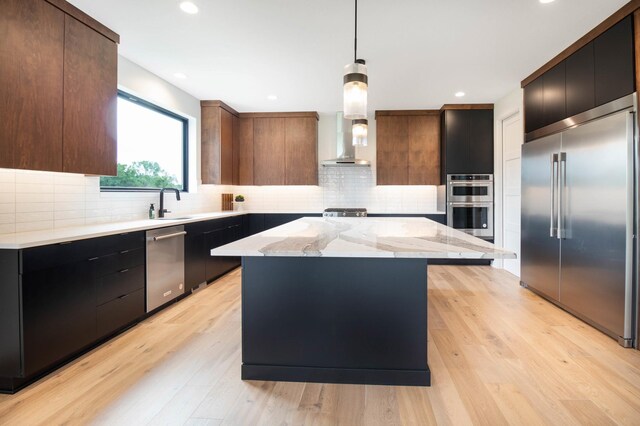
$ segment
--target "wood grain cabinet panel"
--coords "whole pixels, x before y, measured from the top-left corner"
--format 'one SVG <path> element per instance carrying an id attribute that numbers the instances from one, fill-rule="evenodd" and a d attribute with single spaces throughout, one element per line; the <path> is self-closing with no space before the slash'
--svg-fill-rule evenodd
<path id="1" fill-rule="evenodd" d="M 62 171 L 63 79 L 64 26 L 65 16 L 63 12 L 43 0 L 3 0 L 0 5 L 0 167 L 40 170 Z"/>
<path id="2" fill-rule="evenodd" d="M 408 185 L 438 185 L 440 177 L 440 153 L 439 149 L 440 143 L 439 117 L 435 115 L 428 116 L 412 116 L 408 117 Z"/>
<path id="3" fill-rule="evenodd" d="M 237 159 L 234 155 L 234 150 L 236 143 L 234 140 L 234 128 L 238 125 L 233 123 L 237 120 L 236 116 L 220 106 L 202 106 L 201 111 L 201 178 L 203 184 L 222 184 L 229 185 L 237 183 L 237 179 L 233 179 L 236 172 L 234 166 Z"/>
<path id="4" fill-rule="evenodd" d="M 68 172 L 101 175 L 117 175 L 117 125 L 116 121 L 117 107 L 117 44 L 110 40 L 71 16 L 65 15 L 64 90 L 63 158 L 63 171 Z"/>
<path id="5" fill-rule="evenodd" d="M 318 185 L 317 143 L 318 121 L 315 117 L 294 117 L 290 118 L 285 118 L 285 185 Z"/>
<path id="6" fill-rule="evenodd" d="M 285 118 L 254 118 L 254 185 L 285 185 Z"/>
<path id="7" fill-rule="evenodd" d="M 253 118 L 238 118 L 238 131 L 234 136 L 236 139 L 236 144 L 238 159 L 238 185 L 254 185 L 254 175 L 253 171 L 254 167 L 254 145 L 253 141 L 254 137 L 254 127 Z"/>
<path id="8" fill-rule="evenodd" d="M 377 185 L 408 185 L 408 116 L 380 116 L 376 118 L 376 145 L 377 157 L 376 161 L 377 171 Z"/>

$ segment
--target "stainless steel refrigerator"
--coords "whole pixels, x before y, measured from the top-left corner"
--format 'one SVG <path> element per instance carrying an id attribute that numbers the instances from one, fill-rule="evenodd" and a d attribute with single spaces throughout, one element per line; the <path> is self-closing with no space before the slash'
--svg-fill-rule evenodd
<path id="1" fill-rule="evenodd" d="M 635 331 L 635 289 L 637 285 L 635 234 L 637 200 L 635 95 L 631 95 L 538 131 L 522 149 L 522 201 L 521 284 L 537 293 L 618 340 L 621 345 L 628 347 L 634 345 Z"/>

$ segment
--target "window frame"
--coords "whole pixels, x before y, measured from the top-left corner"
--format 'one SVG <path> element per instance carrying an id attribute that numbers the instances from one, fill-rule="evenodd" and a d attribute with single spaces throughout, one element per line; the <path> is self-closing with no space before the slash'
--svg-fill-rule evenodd
<path id="1" fill-rule="evenodd" d="M 121 98 L 156 112 L 175 119 L 183 123 L 182 145 L 183 163 L 183 187 L 179 192 L 189 192 L 189 119 L 185 117 L 161 107 L 153 103 L 118 88 L 117 97 Z M 100 192 L 154 192 L 159 193 L 162 188 L 126 187 L 118 187 L 114 186 L 104 187 L 100 185 Z"/>

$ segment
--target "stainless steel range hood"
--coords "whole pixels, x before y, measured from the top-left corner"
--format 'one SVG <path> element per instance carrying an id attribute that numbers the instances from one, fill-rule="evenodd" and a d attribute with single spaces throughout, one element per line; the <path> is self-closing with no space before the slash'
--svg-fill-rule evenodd
<path id="1" fill-rule="evenodd" d="M 337 147 L 336 151 L 337 157 L 333 159 L 327 160 L 321 162 L 322 166 L 329 167 L 346 167 L 351 166 L 366 167 L 370 167 L 370 162 L 366 160 L 355 159 L 355 148 L 352 143 L 352 125 L 351 120 L 345 119 L 344 120 L 342 112 L 338 112 L 336 116 L 337 124 Z"/>

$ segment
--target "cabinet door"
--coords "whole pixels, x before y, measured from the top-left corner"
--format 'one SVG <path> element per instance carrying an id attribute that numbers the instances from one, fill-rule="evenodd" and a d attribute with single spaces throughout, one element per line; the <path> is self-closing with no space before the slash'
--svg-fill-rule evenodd
<path id="1" fill-rule="evenodd" d="M 50 4 L 41 0 L 2 0 L 0 7 L 0 167 L 40 170 L 62 171 L 63 74 L 64 24 L 65 14 Z"/>
<path id="2" fill-rule="evenodd" d="M 209 251 L 215 248 L 226 244 L 232 241 L 232 235 L 235 232 L 228 227 L 223 229 L 212 231 L 205 233 L 206 248 L 208 255 L 209 253 L 206 263 L 206 274 L 207 282 L 218 278 L 237 266 L 239 258 L 226 256 L 211 256 Z"/>
<path id="3" fill-rule="evenodd" d="M 591 42 L 566 59 L 566 113 L 567 117 L 571 117 L 582 112 L 589 110 L 595 107 L 595 85 L 594 44 L 595 43 Z"/>
<path id="4" fill-rule="evenodd" d="M 469 124 L 469 157 L 466 170 L 466 173 L 477 174 L 493 174 L 494 170 L 494 149 L 493 126 L 493 110 L 474 110 L 469 112 L 470 117 Z"/>
<path id="5" fill-rule="evenodd" d="M 564 61 L 544 73 L 543 79 L 544 84 L 543 99 L 543 126 L 551 124 L 566 118 L 566 66 Z"/>
<path id="6" fill-rule="evenodd" d="M 238 154 L 238 185 L 254 185 L 254 118 L 238 118 L 238 132 L 233 134 L 237 141 L 236 144 Z"/>
<path id="7" fill-rule="evenodd" d="M 634 60 L 633 37 L 633 27 L 632 16 L 629 16 L 594 40 L 595 64 L 595 93 L 596 107 L 634 92 Z"/>
<path id="8" fill-rule="evenodd" d="M 188 292 L 207 280 L 206 271 L 206 264 L 208 255 L 205 245 L 205 233 L 189 227 L 185 227 L 187 234 L 185 238 L 185 292 Z"/>
<path id="9" fill-rule="evenodd" d="M 230 185 L 234 183 L 233 178 L 233 161 L 233 115 L 224 109 L 220 110 L 221 118 L 221 145 L 220 149 L 221 163 L 220 162 L 221 170 L 221 184 Z"/>
<path id="10" fill-rule="evenodd" d="M 254 118 L 254 185 L 284 185 L 285 181 L 285 118 Z"/>
<path id="11" fill-rule="evenodd" d="M 542 127 L 543 127 L 543 114 L 544 88 L 543 75 L 524 87 L 525 129 L 526 134 Z"/>
<path id="12" fill-rule="evenodd" d="M 408 116 L 381 116 L 376 118 L 377 148 L 377 185 L 408 185 Z"/>
<path id="13" fill-rule="evenodd" d="M 470 111 L 466 110 L 447 110 L 445 113 L 445 130 L 446 135 L 445 140 L 447 174 L 461 174 L 468 173 L 469 151 L 469 123 Z"/>
<path id="14" fill-rule="evenodd" d="M 438 115 L 425 115 L 421 116 L 408 116 L 408 185 L 438 185 L 440 176 L 440 161 L 439 140 L 440 134 L 439 130 L 440 122 Z"/>
<path id="15" fill-rule="evenodd" d="M 312 117 L 293 117 L 285 119 L 285 185 L 318 185 L 317 139 L 317 119 Z"/>
<path id="16" fill-rule="evenodd" d="M 83 173 L 98 175 L 117 175 L 116 157 L 117 141 L 116 117 L 117 109 L 117 45 L 113 42 L 74 18 L 65 15 L 64 87 L 63 172 Z"/>
<path id="17" fill-rule="evenodd" d="M 95 285 L 91 277 L 88 260 L 30 273 L 22 276 L 22 298 L 24 361 L 24 374 L 29 375 L 35 373 L 62 360 L 93 342 L 96 335 L 96 303 Z"/>

